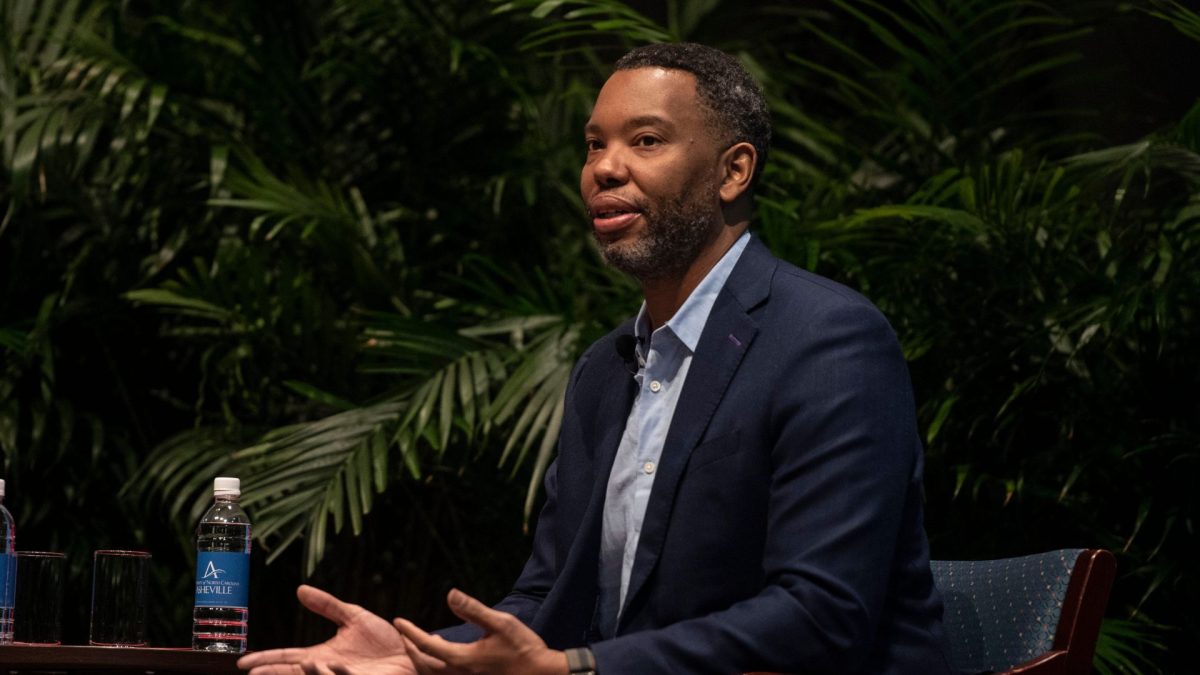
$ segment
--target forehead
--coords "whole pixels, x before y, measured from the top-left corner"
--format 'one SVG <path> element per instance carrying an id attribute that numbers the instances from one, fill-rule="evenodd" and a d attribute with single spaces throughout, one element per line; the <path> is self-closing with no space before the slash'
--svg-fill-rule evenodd
<path id="1" fill-rule="evenodd" d="M 587 128 L 599 127 L 603 129 L 617 128 L 635 119 L 658 118 L 673 126 L 698 129 L 703 126 L 703 115 L 698 101 L 695 76 L 685 71 L 655 67 L 616 71 L 606 82 L 597 97 Z"/>

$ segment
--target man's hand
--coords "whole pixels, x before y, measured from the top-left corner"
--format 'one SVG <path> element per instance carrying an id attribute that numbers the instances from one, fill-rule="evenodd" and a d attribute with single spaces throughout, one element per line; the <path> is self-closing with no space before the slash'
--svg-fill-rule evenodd
<path id="1" fill-rule="evenodd" d="M 461 644 L 449 642 L 438 636 L 428 634 L 407 620 L 396 618 L 393 623 L 404 637 L 407 652 L 416 671 L 421 675 L 567 675 L 568 669 L 565 653 L 548 649 L 540 637 L 513 615 L 494 610 L 458 590 L 452 590 L 448 596 L 448 603 L 453 612 L 462 619 L 484 629 L 486 635 L 475 643 Z"/>
<path id="2" fill-rule="evenodd" d="M 307 585 L 301 585 L 297 590 L 297 597 L 307 609 L 334 622 L 338 626 L 336 635 L 324 643 L 304 648 L 292 648 L 271 650 L 249 654 L 238 660 L 238 667 L 250 671 L 250 675 L 329 675 L 331 665 L 353 668 L 354 673 L 364 675 L 412 675 L 416 672 L 406 654 L 403 640 L 386 620 L 358 606 L 342 602 L 328 593 Z"/>

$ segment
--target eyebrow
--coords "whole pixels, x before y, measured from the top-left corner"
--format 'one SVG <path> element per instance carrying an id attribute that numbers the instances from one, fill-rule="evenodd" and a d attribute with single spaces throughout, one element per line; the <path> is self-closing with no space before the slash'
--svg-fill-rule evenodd
<path id="1" fill-rule="evenodd" d="M 665 118 L 655 115 L 640 115 L 627 120 L 622 126 L 623 130 L 649 126 L 655 126 L 664 127 L 669 130 L 673 129 L 674 125 Z M 584 133 L 594 133 L 600 131 L 600 125 L 594 122 L 589 122 L 584 128 Z"/>

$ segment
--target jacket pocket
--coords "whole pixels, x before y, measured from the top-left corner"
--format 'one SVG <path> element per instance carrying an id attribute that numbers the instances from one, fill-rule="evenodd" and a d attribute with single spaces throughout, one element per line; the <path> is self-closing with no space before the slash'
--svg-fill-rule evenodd
<path id="1" fill-rule="evenodd" d="M 685 475 L 690 474 L 714 463 L 738 454 L 743 450 L 739 442 L 740 430 L 735 429 L 701 443 L 693 450 L 689 458 Z"/>

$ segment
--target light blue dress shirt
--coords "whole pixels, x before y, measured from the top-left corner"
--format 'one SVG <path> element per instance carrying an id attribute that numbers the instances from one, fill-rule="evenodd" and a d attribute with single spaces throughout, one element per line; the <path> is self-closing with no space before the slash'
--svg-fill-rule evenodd
<path id="1" fill-rule="evenodd" d="M 612 637 L 627 592 L 643 521 L 661 452 L 698 342 L 716 299 L 749 241 L 749 233 L 745 232 L 706 275 L 670 320 L 651 333 L 644 301 L 635 321 L 636 352 L 639 368 L 635 377 L 638 388 L 608 481 L 603 516 L 599 572 L 599 627 L 602 637 Z"/>

